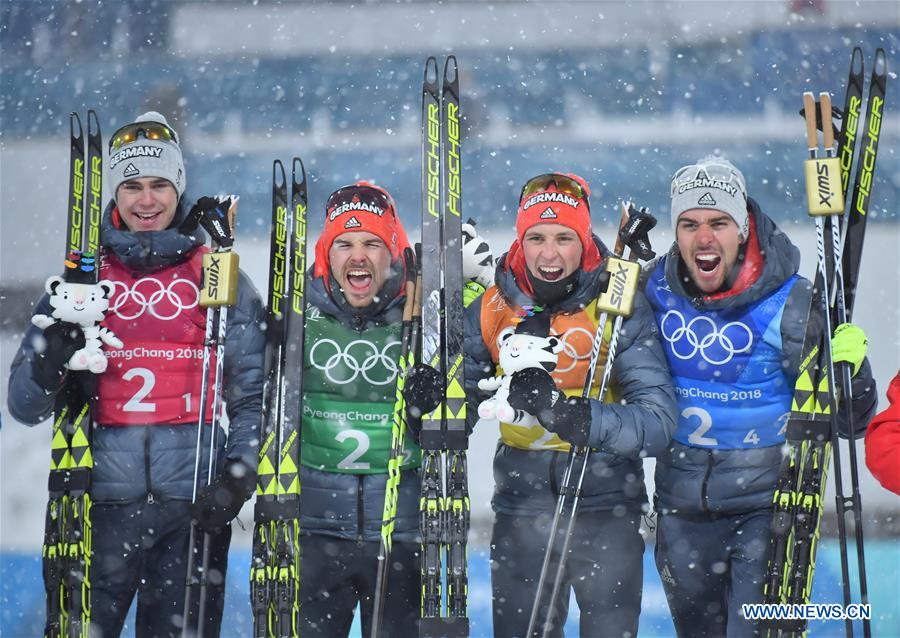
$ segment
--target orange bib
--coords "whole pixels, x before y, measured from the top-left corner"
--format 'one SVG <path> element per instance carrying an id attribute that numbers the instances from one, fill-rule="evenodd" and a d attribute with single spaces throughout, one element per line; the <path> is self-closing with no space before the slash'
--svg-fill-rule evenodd
<path id="1" fill-rule="evenodd" d="M 559 354 L 557 367 L 551 374 L 556 384 L 567 396 L 581 395 L 588 371 L 592 346 L 598 323 L 596 302 L 592 301 L 586 308 L 573 313 L 559 313 L 552 316 L 550 333 L 561 340 L 563 347 Z M 518 307 L 510 306 L 497 287 L 493 286 L 484 292 L 480 320 L 483 340 L 491 355 L 492 360 L 496 366 L 499 360 L 498 338 L 503 330 L 515 326 Z M 500 422 L 501 438 L 505 444 L 521 449 L 536 449 L 568 451 L 571 445 L 539 425 L 525 426 Z M 605 361 L 612 322 L 607 322 L 601 349 L 600 361 Z M 598 364 L 591 395 L 595 397 L 603 372 L 603 366 Z M 502 370 L 497 366 L 497 374 L 502 374 Z"/>

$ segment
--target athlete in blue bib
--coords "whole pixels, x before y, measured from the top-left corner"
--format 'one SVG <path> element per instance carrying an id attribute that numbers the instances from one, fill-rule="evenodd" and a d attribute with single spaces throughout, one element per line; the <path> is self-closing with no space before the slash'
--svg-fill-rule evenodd
<path id="1" fill-rule="evenodd" d="M 743 174 L 724 158 L 709 157 L 677 170 L 671 185 L 671 213 L 677 239 L 670 251 L 651 266 L 646 286 L 647 298 L 653 308 L 679 403 L 679 421 L 670 447 L 657 461 L 655 505 L 659 515 L 655 558 L 679 636 L 753 636 L 757 628 L 739 615 L 740 604 L 762 602 L 773 494 L 781 459 L 784 434 L 800 358 L 811 293 L 809 281 L 797 275 L 800 251 L 747 194 Z M 865 354 L 865 336 L 859 326 L 844 324 L 837 329 L 831 343 L 836 361 L 851 361 L 856 372 L 853 380 L 854 416 L 861 435 L 877 404 L 875 386 Z"/>

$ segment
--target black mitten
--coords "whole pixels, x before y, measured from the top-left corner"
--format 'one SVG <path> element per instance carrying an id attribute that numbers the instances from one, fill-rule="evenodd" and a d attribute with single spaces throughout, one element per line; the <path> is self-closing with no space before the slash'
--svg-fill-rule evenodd
<path id="1" fill-rule="evenodd" d="M 209 485 L 200 490 L 195 501 L 191 506 L 191 515 L 202 530 L 212 533 L 229 524 L 238 514 L 244 502 L 250 498 L 256 485 L 257 473 L 240 460 L 230 460 L 225 463 L 224 471 Z"/>
<path id="2" fill-rule="evenodd" d="M 562 439 L 578 447 L 588 446 L 591 426 L 591 413 L 590 400 L 580 396 L 567 397 L 558 389 L 550 374 L 540 368 L 527 368 L 513 374 L 510 383 L 508 402 L 511 407 L 533 414 L 544 428 L 555 433 Z"/>
<path id="3" fill-rule="evenodd" d="M 43 332 L 45 346 L 40 354 L 36 352 L 32 364 L 32 371 L 33 377 L 40 387 L 49 392 L 59 389 L 66 370 L 65 365 L 75 352 L 85 347 L 85 338 L 81 327 L 75 324 L 67 322 L 57 322 L 47 327 Z"/>

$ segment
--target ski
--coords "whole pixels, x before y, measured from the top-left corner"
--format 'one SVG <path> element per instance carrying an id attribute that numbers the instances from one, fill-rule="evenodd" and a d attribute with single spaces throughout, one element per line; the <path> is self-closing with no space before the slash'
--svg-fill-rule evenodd
<path id="1" fill-rule="evenodd" d="M 296 638 L 299 630 L 299 586 L 300 572 L 299 517 L 300 490 L 299 473 L 305 297 L 307 184 L 303 162 L 295 157 L 292 162 L 289 209 L 288 204 L 288 186 L 284 165 L 278 159 L 273 162 L 272 230 L 270 243 L 269 286 L 267 305 L 264 401 L 250 574 L 250 599 L 253 617 L 254 638 Z"/>
<path id="2" fill-rule="evenodd" d="M 831 325 L 835 326 L 849 322 L 852 315 L 872 187 L 883 111 L 886 76 L 886 58 L 883 49 L 877 49 L 870 82 L 865 124 L 857 168 L 843 241 L 837 226 L 832 223 L 832 240 L 834 255 L 834 302 L 831 308 Z M 847 445 L 850 470 L 850 492 L 846 493 L 841 469 L 841 444 L 836 432 L 832 432 L 832 443 L 834 459 L 836 512 L 841 533 L 842 571 L 846 565 L 849 574 L 846 527 L 846 514 L 853 512 L 853 538 L 857 556 L 857 573 L 861 604 L 868 604 L 868 596 L 863 533 L 861 496 L 859 489 L 858 459 L 855 441 L 852 435 Z M 841 406 L 851 433 L 855 432 L 852 404 L 852 370 L 850 364 L 842 363 L 837 366 L 840 393 L 837 398 L 837 406 Z M 863 633 L 866 638 L 871 637 L 871 627 L 869 619 L 862 619 Z M 852 79 L 854 57 L 851 63 L 851 80 L 848 84 L 848 98 L 857 90 Z M 844 604 L 850 604 L 849 579 L 845 579 Z M 843 178 L 843 166 L 842 162 L 842 188 L 846 189 L 849 180 Z M 846 624 L 848 635 L 852 635 L 852 623 L 848 620 Z"/>
<path id="3" fill-rule="evenodd" d="M 463 338 L 460 99 L 457 59 L 451 55 L 446 59 L 442 77 L 435 57 L 428 57 L 423 80 L 422 125 L 423 164 L 422 257 L 422 361 L 438 370 L 444 382 L 444 400 L 433 413 L 423 415 L 420 442 L 422 450 L 420 525 L 422 539 L 421 576 L 422 583 L 420 636 L 468 636 L 469 630 L 467 611 L 467 542 L 470 519 L 466 454 L 468 443 L 463 371 Z"/>
<path id="4" fill-rule="evenodd" d="M 833 326 L 850 321 L 874 173 L 886 78 L 886 61 L 883 50 L 876 51 L 859 161 L 842 242 L 839 220 L 844 211 L 854 153 L 862 92 L 863 62 L 861 51 L 857 47 L 853 52 L 837 155 L 833 147 L 830 94 L 819 94 L 826 160 L 817 159 L 818 144 L 815 131 L 814 102 L 813 94 L 804 94 L 804 108 L 811 159 L 806 162 L 810 215 L 816 217 L 818 262 L 807 324 L 823 325 L 820 332 L 808 329 L 804 339 L 802 359 L 786 430 L 787 453 L 781 467 L 774 497 L 774 515 L 768 567 L 764 587 L 765 603 L 807 604 L 810 600 L 829 459 L 833 454 L 837 519 L 840 543 L 843 603 L 849 605 L 851 598 L 846 523 L 846 511 L 853 511 L 860 602 L 868 603 L 856 450 L 852 439 L 849 443 L 851 494 L 844 494 L 837 423 L 838 406 L 842 405 L 851 433 L 854 429 L 852 414 L 851 371 L 848 364 L 832 366 L 830 344 Z M 769 635 L 800 635 L 806 631 L 806 621 L 768 622 Z M 862 620 L 864 636 L 871 636 L 870 621 Z M 853 636 L 853 624 L 849 619 L 844 623 L 847 636 Z M 827 233 L 831 235 L 830 254 L 825 247 Z M 818 175 L 829 175 L 830 181 L 816 179 Z M 832 206 L 818 206 L 831 199 Z"/>
<path id="5" fill-rule="evenodd" d="M 44 632 L 45 638 L 68 637 L 87 637 L 90 630 L 91 499 L 90 482 L 93 461 L 91 449 L 92 422 L 91 413 L 91 397 L 84 394 L 93 392 L 90 371 L 69 372 L 66 385 L 59 395 L 52 428 L 51 465 L 48 481 L 49 493 L 42 553 L 47 615 Z M 89 109 L 87 139 L 78 113 L 70 113 L 70 171 L 65 256 L 66 273 L 81 270 L 95 284 L 99 278 L 99 238 L 102 209 L 102 142 L 99 121 L 95 111 Z"/>

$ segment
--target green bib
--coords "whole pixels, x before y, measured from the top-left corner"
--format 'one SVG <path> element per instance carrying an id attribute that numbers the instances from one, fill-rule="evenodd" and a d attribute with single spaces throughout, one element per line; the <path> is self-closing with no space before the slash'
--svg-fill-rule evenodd
<path id="1" fill-rule="evenodd" d="M 396 381 L 400 351 L 400 324 L 372 328 L 359 332 L 348 328 L 332 317 L 322 314 L 316 307 L 310 307 L 306 318 L 305 337 L 301 464 L 323 471 L 357 474 L 387 473 L 392 435 L 391 428 L 396 392 Z M 404 442 L 403 468 L 414 467 L 420 465 L 420 451 L 408 435 Z"/>

